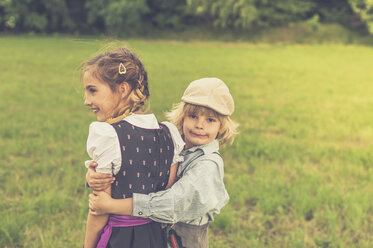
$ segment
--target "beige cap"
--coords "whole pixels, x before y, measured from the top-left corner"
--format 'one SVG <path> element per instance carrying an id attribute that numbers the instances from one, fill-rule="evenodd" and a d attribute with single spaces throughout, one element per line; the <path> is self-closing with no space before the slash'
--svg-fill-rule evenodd
<path id="1" fill-rule="evenodd" d="M 183 102 L 206 107 L 210 108 L 222 115 L 231 115 L 234 111 L 234 102 L 228 88 L 223 81 L 217 78 L 203 78 L 191 82 L 185 91 L 182 97 Z"/>

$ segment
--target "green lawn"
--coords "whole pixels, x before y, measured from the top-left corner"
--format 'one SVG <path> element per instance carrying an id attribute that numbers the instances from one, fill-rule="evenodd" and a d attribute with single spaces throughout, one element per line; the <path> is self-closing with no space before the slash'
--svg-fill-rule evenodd
<path id="1" fill-rule="evenodd" d="M 151 109 L 160 119 L 164 119 L 163 112 L 179 101 L 183 91 L 191 80 L 203 77 L 219 77 L 229 85 L 236 104 L 236 111 L 233 118 L 240 123 L 240 132 L 234 145 L 221 149 L 225 160 L 225 181 L 231 200 L 210 227 L 210 247 L 366 247 L 373 247 L 373 47 L 334 45 L 256 45 L 245 43 L 152 41 L 129 40 L 124 43 L 139 54 L 148 71 L 150 80 Z M 0 247 L 82 247 L 88 203 L 83 161 L 87 159 L 85 144 L 89 123 L 96 118 L 83 104 L 83 94 L 78 67 L 82 61 L 89 58 L 109 42 L 104 40 L 61 38 L 0 37 Z"/>

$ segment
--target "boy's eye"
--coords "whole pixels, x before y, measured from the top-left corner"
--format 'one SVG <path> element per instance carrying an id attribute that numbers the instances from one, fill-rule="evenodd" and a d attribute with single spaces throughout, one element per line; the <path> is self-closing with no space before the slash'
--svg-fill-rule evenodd
<path id="1" fill-rule="evenodd" d="M 90 88 L 89 91 L 90 93 L 94 93 L 98 90 L 91 88 Z"/>

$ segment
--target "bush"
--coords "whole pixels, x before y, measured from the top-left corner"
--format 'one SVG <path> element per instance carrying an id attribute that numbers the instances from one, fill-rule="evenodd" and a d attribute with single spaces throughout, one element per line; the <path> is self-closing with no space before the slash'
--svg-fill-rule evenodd
<path id="1" fill-rule="evenodd" d="M 105 30 L 111 34 L 120 34 L 124 32 L 129 33 L 133 33 L 137 31 L 142 25 L 142 19 L 145 14 L 149 12 L 149 9 L 146 3 L 146 0 L 108 0 L 104 1 L 100 0 L 88 0 L 85 6 L 87 10 L 87 20 L 88 24 L 92 25 L 99 24 L 103 26 Z"/>
<path id="2" fill-rule="evenodd" d="M 35 31 L 70 31 L 75 30 L 76 27 L 74 22 L 70 17 L 68 8 L 65 1 L 53 0 L 0 0 L 0 8 L 2 29 L 10 29 L 18 32 Z"/>

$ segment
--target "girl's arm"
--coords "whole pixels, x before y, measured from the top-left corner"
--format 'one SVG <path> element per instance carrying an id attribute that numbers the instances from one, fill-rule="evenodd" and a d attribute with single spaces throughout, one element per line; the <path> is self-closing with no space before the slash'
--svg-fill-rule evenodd
<path id="1" fill-rule="evenodd" d="M 116 131 L 110 124 L 102 122 L 94 122 L 90 125 L 87 143 L 87 153 L 92 160 L 85 161 L 85 165 L 88 169 L 86 175 L 86 181 L 89 187 L 94 191 L 101 191 L 106 189 L 116 179 L 111 175 L 115 175 L 119 170 L 121 166 L 121 154 L 119 140 Z"/>
<path id="2" fill-rule="evenodd" d="M 91 159 L 97 162 L 96 170 L 101 173 L 110 175 L 110 176 L 103 175 L 108 177 L 107 180 L 112 180 L 111 175 L 114 175 L 119 171 L 121 163 L 121 155 L 120 146 L 117 134 L 113 126 L 104 122 L 94 122 L 90 124 L 87 142 L 87 152 Z M 96 244 L 99 239 L 100 232 L 106 224 L 108 219 L 108 215 L 97 216 L 90 208 L 87 219 L 85 241 L 85 247 L 96 247 Z M 103 187 L 100 192 L 111 195 L 111 187 L 110 186 Z M 86 176 L 87 181 L 93 186 L 95 182 L 91 182 Z M 85 165 L 88 167 L 90 161 L 86 161 Z M 97 194 L 97 191 L 93 191 L 93 194 Z"/>
<path id="3" fill-rule="evenodd" d="M 106 224 L 108 220 L 109 215 L 108 214 L 100 215 L 95 214 L 90 208 L 90 210 L 88 214 L 86 226 L 86 230 L 84 246 L 86 248 L 95 248 L 98 241 L 100 232 L 104 227 Z M 111 187 L 109 187 L 103 191 L 99 192 L 101 193 L 108 194 L 110 197 L 111 193 Z M 93 194 L 99 193 L 97 192 L 93 192 Z"/>

